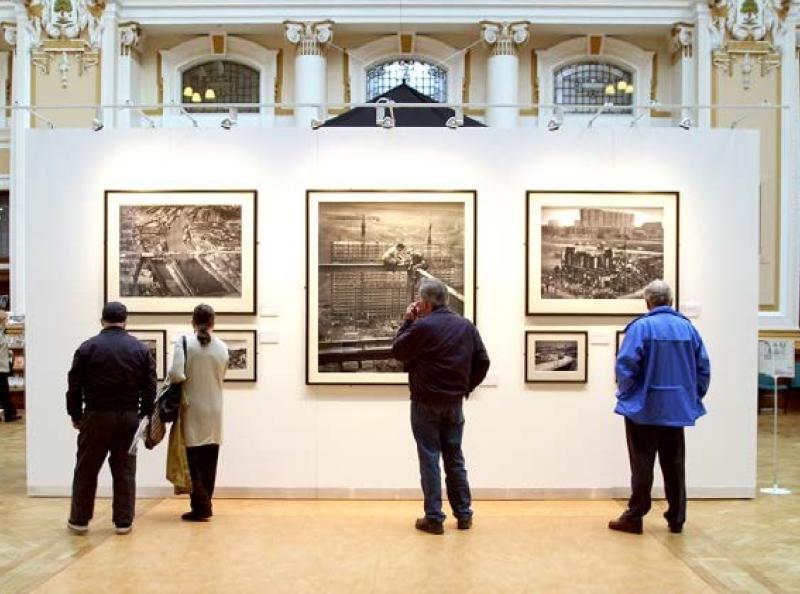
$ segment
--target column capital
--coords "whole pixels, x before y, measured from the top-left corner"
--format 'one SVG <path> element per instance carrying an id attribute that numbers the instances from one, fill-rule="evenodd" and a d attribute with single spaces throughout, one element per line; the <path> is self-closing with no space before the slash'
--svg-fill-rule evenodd
<path id="1" fill-rule="evenodd" d="M 529 37 L 529 23 L 526 21 L 504 22 L 488 21 L 481 21 L 482 33 L 483 40 L 492 47 L 492 55 L 510 55 L 515 56 L 517 51 L 517 46 L 521 45 L 527 41 Z"/>
<path id="2" fill-rule="evenodd" d="M 17 25 L 13 23 L 2 23 L 3 38 L 7 44 L 13 47 L 16 47 L 17 41 L 17 31 L 18 33 Z"/>
<path id="3" fill-rule="evenodd" d="M 333 38 L 333 21 L 328 20 L 320 21 L 304 21 L 306 22 L 288 20 L 284 22 L 286 37 L 289 42 L 297 46 L 297 55 L 315 55 L 319 56 L 324 55 L 325 47 Z"/>
<path id="4" fill-rule="evenodd" d="M 695 39 L 695 25 L 686 23 L 678 23 L 673 26 L 671 33 L 670 46 L 673 59 L 680 58 L 691 58 L 693 55 L 693 50 Z"/>
<path id="5" fill-rule="evenodd" d="M 121 56 L 126 56 L 130 55 L 132 50 L 136 48 L 142 38 L 142 30 L 139 24 L 135 22 L 127 22 L 118 24 L 119 35 L 120 53 Z"/>

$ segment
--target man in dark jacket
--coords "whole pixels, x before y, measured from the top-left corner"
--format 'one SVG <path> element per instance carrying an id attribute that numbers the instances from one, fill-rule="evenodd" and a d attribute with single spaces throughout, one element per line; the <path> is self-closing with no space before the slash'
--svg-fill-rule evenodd
<path id="1" fill-rule="evenodd" d="M 157 383 L 154 359 L 147 347 L 125 331 L 128 312 L 122 303 L 112 302 L 105 305 L 102 315 L 103 330 L 78 348 L 68 375 L 67 410 L 75 429 L 79 430 L 77 456 L 73 484 L 71 510 L 68 528 L 78 534 L 88 532 L 88 524 L 93 515 L 98 473 L 107 455 L 113 481 L 113 520 L 118 534 L 129 534 L 134 519 L 136 458 L 127 453 L 139 425 L 139 419 L 152 414 Z"/>
<path id="2" fill-rule="evenodd" d="M 461 446 L 464 426 L 463 401 L 484 379 L 490 365 L 489 358 L 476 328 L 471 322 L 447 308 L 449 294 L 446 285 L 437 280 L 425 279 L 420 285 L 420 300 L 408 306 L 403 325 L 398 332 L 393 345 L 393 357 L 407 365 L 411 397 L 411 425 L 417 445 L 424 501 L 425 517 L 416 520 L 416 528 L 434 534 L 443 534 L 444 515 L 442 508 L 439 458 L 443 457 L 448 498 L 459 529 L 469 529 L 472 524 L 471 495 Z"/>
<path id="3" fill-rule="evenodd" d="M 632 492 L 627 509 L 618 519 L 609 523 L 609 529 L 642 534 L 643 517 L 650 510 L 654 461 L 657 453 L 663 475 L 668 508 L 664 516 L 672 533 L 681 533 L 686 517 L 684 426 L 692 426 L 705 412 L 702 400 L 708 390 L 710 379 L 710 362 L 701 337 L 690 321 L 671 307 L 672 295 L 670 287 L 662 280 L 649 283 L 644 292 L 648 313 L 633 321 L 625 330 L 625 337 L 616 360 L 616 374 L 618 387 L 616 413 L 624 416 L 631 471 Z"/>

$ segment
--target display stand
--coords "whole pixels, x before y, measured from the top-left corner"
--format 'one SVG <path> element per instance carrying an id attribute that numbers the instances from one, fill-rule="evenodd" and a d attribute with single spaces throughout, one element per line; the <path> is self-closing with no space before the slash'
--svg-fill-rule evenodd
<path id="1" fill-rule="evenodd" d="M 760 340 L 760 344 L 765 345 L 766 357 L 760 355 L 760 364 L 767 358 L 771 363 L 771 376 L 773 380 L 773 483 L 771 487 L 760 488 L 760 493 L 775 495 L 781 495 L 792 494 L 790 489 L 780 487 L 778 482 L 779 468 L 778 443 L 778 394 L 777 383 L 779 377 L 786 377 L 789 370 L 785 365 L 780 374 L 775 360 L 780 356 L 791 352 L 791 378 L 794 374 L 794 346 L 793 341 L 778 341 Z M 781 353 L 776 352 L 780 347 Z"/>

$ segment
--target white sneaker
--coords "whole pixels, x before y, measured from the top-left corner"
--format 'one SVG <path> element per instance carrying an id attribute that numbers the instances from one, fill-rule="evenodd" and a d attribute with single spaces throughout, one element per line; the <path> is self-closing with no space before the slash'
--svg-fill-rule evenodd
<path id="1" fill-rule="evenodd" d="M 127 525 L 129 526 L 115 526 L 115 531 L 117 535 L 124 535 L 129 534 L 132 530 L 132 525 Z"/>
<path id="2" fill-rule="evenodd" d="M 75 534 L 82 535 L 86 534 L 88 531 L 88 525 L 82 525 L 74 524 L 68 520 L 67 526 L 70 531 Z"/>

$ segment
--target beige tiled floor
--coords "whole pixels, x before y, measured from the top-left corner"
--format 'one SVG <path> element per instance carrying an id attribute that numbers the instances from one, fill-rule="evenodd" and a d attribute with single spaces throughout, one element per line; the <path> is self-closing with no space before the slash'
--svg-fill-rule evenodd
<path id="1" fill-rule="evenodd" d="M 176 520 L 187 504 L 175 499 L 141 502 L 134 532 L 126 537 L 113 536 L 108 502 L 101 500 L 89 537 L 72 537 L 62 528 L 69 501 L 61 499 L 30 499 L 24 496 L 24 432 L 19 425 L 0 425 L 0 592 L 68 593 L 73 592 L 277 592 L 374 593 L 629 592 L 688 593 L 715 592 L 800 592 L 800 416 L 783 417 L 781 448 L 785 481 L 796 493 L 782 498 L 761 496 L 754 501 L 692 501 L 686 532 L 679 536 L 669 534 L 655 509 L 642 537 L 609 532 L 604 524 L 623 509 L 622 501 L 477 502 L 475 529 L 462 533 L 451 527 L 442 538 L 413 531 L 410 524 L 419 512 L 419 502 L 218 500 L 212 523 L 191 525 Z M 762 418 L 759 477 L 769 477 L 768 419 Z"/>

